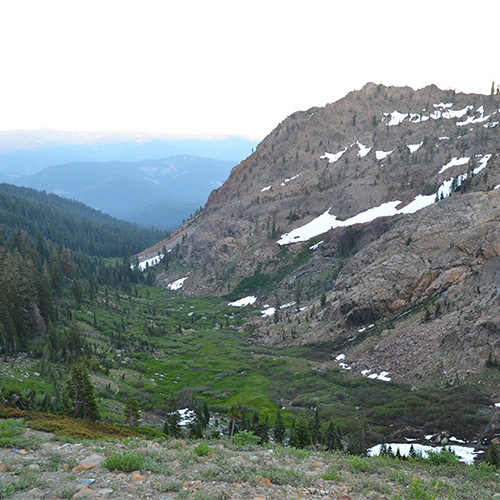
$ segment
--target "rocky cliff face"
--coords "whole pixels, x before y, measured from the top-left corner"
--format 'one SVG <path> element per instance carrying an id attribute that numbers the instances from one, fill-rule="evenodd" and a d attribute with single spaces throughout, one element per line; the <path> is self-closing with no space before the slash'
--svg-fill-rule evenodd
<path id="1" fill-rule="evenodd" d="M 179 229 L 173 237 L 142 253 L 143 259 L 162 248 L 173 249 L 190 278 L 185 283 L 184 293 L 225 293 L 236 288 L 243 278 L 262 276 L 280 277 L 273 287 L 255 291 L 262 303 L 274 300 L 276 293 L 283 300 L 298 298 L 310 310 L 316 300 L 316 314 L 287 310 L 289 326 L 266 324 L 262 342 L 306 343 L 355 337 L 377 327 L 380 336 L 346 344 L 353 369 L 368 370 L 371 363 L 402 378 L 446 372 L 448 379 L 454 374 L 481 370 L 490 352 L 499 357 L 500 300 L 498 296 L 500 241 L 500 170 L 497 157 L 500 144 L 500 96 L 461 94 L 431 86 L 418 90 L 369 84 L 332 104 L 291 115 L 266 137 L 249 158 L 234 168 L 226 183 L 212 193 L 201 216 Z M 299 320 L 306 315 L 314 327 Z M 319 304 L 320 293 L 324 293 L 323 307 Z M 417 366 L 415 356 L 426 360 Z M 176 276 L 165 276 L 166 283 Z"/>

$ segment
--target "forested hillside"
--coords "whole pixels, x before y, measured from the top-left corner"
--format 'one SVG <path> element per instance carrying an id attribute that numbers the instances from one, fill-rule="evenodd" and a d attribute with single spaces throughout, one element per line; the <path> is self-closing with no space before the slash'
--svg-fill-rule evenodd
<path id="1" fill-rule="evenodd" d="M 22 228 L 31 239 L 39 235 L 55 244 L 61 244 L 71 250 L 80 251 L 89 255 L 108 257 L 130 255 L 161 238 L 165 233 L 158 230 L 141 228 L 135 224 L 119 220 L 92 208 L 80 202 L 63 198 L 56 195 L 28 188 L 18 187 L 3 182 L 0 186 L 0 233 L 4 238 L 14 230 Z"/>

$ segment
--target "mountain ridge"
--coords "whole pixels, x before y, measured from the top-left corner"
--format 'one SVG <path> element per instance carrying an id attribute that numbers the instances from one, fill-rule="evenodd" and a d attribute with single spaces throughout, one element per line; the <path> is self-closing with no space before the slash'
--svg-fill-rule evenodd
<path id="1" fill-rule="evenodd" d="M 416 91 L 408 87 L 390 87 L 368 84 L 334 103 L 290 115 L 258 145 L 254 153 L 233 169 L 225 184 L 211 193 L 203 213 L 173 233 L 172 237 L 141 253 L 141 258 L 173 247 L 188 277 L 180 292 L 188 294 L 225 293 L 241 289 L 258 296 L 257 304 L 290 302 L 297 294 L 309 297 L 304 306 L 321 308 L 321 319 L 304 327 L 305 312 L 282 310 L 290 326 L 265 320 L 255 321 L 261 342 L 300 344 L 322 341 L 340 342 L 375 321 L 380 335 L 390 337 L 395 318 L 413 306 L 416 332 L 424 319 L 424 310 L 441 308 L 434 321 L 458 322 L 439 295 L 451 288 L 456 302 L 473 311 L 466 301 L 471 289 L 483 287 L 489 275 L 496 272 L 498 249 L 496 231 L 491 222 L 477 217 L 476 210 L 488 206 L 493 221 L 498 219 L 500 172 L 498 168 L 500 97 L 443 91 L 432 85 Z M 481 315 L 470 314 L 470 321 L 461 317 L 455 340 L 466 343 L 474 353 L 466 363 L 451 357 L 439 368 L 451 374 L 484 371 L 488 348 L 494 356 L 500 356 L 500 347 L 492 336 L 484 347 L 474 350 L 474 339 L 467 339 L 465 324 L 479 333 Z M 477 264 L 472 257 L 460 266 L 460 258 L 447 253 L 444 245 L 450 243 L 447 226 L 439 219 L 445 214 L 457 234 L 467 233 L 466 242 L 478 255 Z M 400 375 L 435 377 L 438 372 L 429 352 L 420 369 L 412 370 L 410 357 L 401 366 Z M 418 265 L 402 290 L 397 266 L 409 266 L 418 253 L 430 253 L 426 266 Z M 361 284 L 349 283 L 349 271 L 361 276 L 361 268 L 370 264 L 377 279 L 365 294 Z M 293 231 L 303 233 L 328 212 L 330 226 L 299 240 L 282 240 Z M 392 254 L 383 242 L 386 234 L 399 234 L 400 253 L 384 266 Z M 352 351 L 352 363 L 362 363 L 361 347 Z M 494 297 L 490 297 L 481 307 L 495 312 Z M 377 298 L 377 286 L 383 286 L 384 299 Z M 170 283 L 176 276 L 165 275 L 162 283 Z M 277 280 L 272 288 L 257 284 Z M 326 305 L 319 305 L 320 294 L 325 293 Z M 418 251 L 416 237 L 426 244 Z M 369 342 L 360 339 L 360 345 L 368 348 Z M 329 230 L 339 220 L 343 226 Z M 238 286 L 254 282 L 254 288 Z M 442 343 L 436 349 L 444 354 Z M 349 286 L 358 291 L 349 293 Z"/>
<path id="2" fill-rule="evenodd" d="M 75 199 L 118 218 L 132 218 L 134 222 L 152 226 L 156 225 L 164 229 L 172 229 L 203 205 L 210 191 L 222 183 L 234 166 L 232 162 L 208 158 L 201 158 L 189 155 L 178 155 L 172 157 L 136 162 L 111 161 L 107 162 L 76 162 L 51 166 L 31 175 L 11 178 L 11 183 L 57 194 L 71 199 Z M 162 210 L 161 214 L 155 215 L 157 210 Z M 163 215 L 163 222 L 159 215 Z"/>

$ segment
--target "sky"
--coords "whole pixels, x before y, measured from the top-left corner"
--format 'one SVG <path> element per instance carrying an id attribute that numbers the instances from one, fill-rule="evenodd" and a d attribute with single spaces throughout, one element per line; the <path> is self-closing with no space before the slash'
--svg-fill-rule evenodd
<path id="1" fill-rule="evenodd" d="M 500 11 L 499 0 L 476 0 L 472 2 L 441 0 L 410 2 L 399 0 L 251 0 L 8 0 L 0 2 L 0 130 L 51 128 L 68 131 L 102 131 L 121 130 L 180 135 L 242 135 L 259 141 L 293 112 L 333 102 L 370 81 L 387 85 L 408 85 L 417 89 L 433 83 L 444 89 L 489 94 L 492 80 L 500 82 L 497 27 Z"/>

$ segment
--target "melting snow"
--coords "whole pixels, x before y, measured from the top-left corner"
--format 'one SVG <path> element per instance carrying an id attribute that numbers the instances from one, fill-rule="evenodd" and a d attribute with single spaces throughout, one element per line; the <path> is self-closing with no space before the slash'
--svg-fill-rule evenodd
<path id="1" fill-rule="evenodd" d="M 376 159 L 378 160 L 382 160 L 384 159 L 392 153 L 396 148 L 393 149 L 393 150 L 385 152 L 386 151 L 376 151 Z"/>
<path id="2" fill-rule="evenodd" d="M 264 317 L 273 316 L 276 310 L 277 309 L 273 307 L 269 307 L 260 312 L 263 318 Z M 294 301 L 287 303 L 280 306 L 279 310 L 290 307 L 296 304 L 296 303 L 297 302 Z"/>
<path id="3" fill-rule="evenodd" d="M 299 177 L 300 174 L 298 174 L 290 178 L 285 179 L 284 182 L 281 183 L 281 186 L 285 186 L 288 183 L 294 180 Z"/>
<path id="4" fill-rule="evenodd" d="M 186 277 L 179 279 L 167 285 L 167 289 L 173 290 L 177 290 L 181 288 L 182 288 L 183 285 L 185 280 L 188 278 Z"/>
<path id="5" fill-rule="evenodd" d="M 485 168 L 486 168 L 487 164 L 490 159 L 492 155 L 491 154 L 487 154 L 480 160 L 479 161 L 479 167 L 475 168 L 473 171 L 474 175 L 478 174 L 480 172 Z"/>
<path id="6" fill-rule="evenodd" d="M 145 267 L 151 267 L 160 263 L 164 256 L 165 255 L 161 254 L 154 257 L 148 259 L 139 263 L 138 265 L 140 270 L 143 271 L 147 268 Z M 133 264 L 131 267 L 133 268 Z"/>
<path id="7" fill-rule="evenodd" d="M 438 104 L 433 104 L 433 107 L 436 108 L 451 108 L 453 105 L 453 103 L 440 103 Z"/>
<path id="8" fill-rule="evenodd" d="M 401 456 L 408 456 L 412 445 L 415 452 L 424 458 L 428 458 L 428 451 L 437 452 L 441 452 L 444 448 L 448 450 L 449 449 L 459 457 L 459 461 L 464 462 L 471 465 L 479 452 L 476 451 L 471 447 L 451 445 L 443 447 L 439 446 L 422 445 L 417 443 L 390 443 L 385 446 L 390 447 L 393 453 L 396 454 L 398 449 Z M 382 445 L 379 444 L 369 449 L 367 454 L 370 456 L 379 456 Z"/>
<path id="9" fill-rule="evenodd" d="M 461 158 L 453 157 L 446 165 L 442 166 L 439 172 L 439 174 L 443 173 L 443 172 L 452 167 L 467 164 L 470 159 L 470 157 L 463 157 Z"/>
<path id="10" fill-rule="evenodd" d="M 283 245 L 298 242 L 303 242 L 337 227 L 347 227 L 356 224 L 370 222 L 380 217 L 413 213 L 431 204 L 435 201 L 435 195 L 424 196 L 419 194 L 411 203 L 399 210 L 395 208 L 402 202 L 398 200 L 384 203 L 380 206 L 369 209 L 345 221 L 339 221 L 335 215 L 330 214 L 329 209 L 321 215 L 303 226 L 299 227 L 288 233 L 285 233 L 277 243 Z"/>
<path id="11" fill-rule="evenodd" d="M 345 354 L 339 354 L 339 355 L 335 357 L 336 362 L 337 361 L 341 361 L 345 359 Z"/>
<path id="12" fill-rule="evenodd" d="M 404 120 L 404 119 L 408 117 L 408 113 L 399 113 L 399 112 L 395 110 L 390 114 L 391 118 L 391 119 L 387 125 L 388 126 L 393 126 L 401 124 Z"/>
<path id="13" fill-rule="evenodd" d="M 410 151 L 410 153 L 414 153 L 415 152 L 423 145 L 423 141 L 418 144 L 407 145 Z"/>
<path id="14" fill-rule="evenodd" d="M 324 240 L 321 240 L 321 241 L 315 244 L 310 247 L 309 246 L 309 250 L 315 251 L 323 242 L 324 244 Z"/>
<path id="15" fill-rule="evenodd" d="M 474 106 L 470 105 L 460 110 L 450 110 L 442 112 L 438 110 L 437 110 L 429 116 L 434 119 L 444 118 L 445 119 L 449 119 L 460 118 L 466 114 L 469 110 L 473 108 L 473 107 Z"/>
<path id="16" fill-rule="evenodd" d="M 408 116 L 411 123 L 418 123 L 426 121 L 431 118 L 435 120 L 442 118 L 447 119 L 462 118 L 474 106 L 470 105 L 460 110 L 454 110 L 448 109 L 454 105 L 451 103 L 441 103 L 439 104 L 434 104 L 435 111 L 427 116 L 416 113 L 401 113 L 395 110 L 390 114 L 390 120 L 387 124 L 387 126 L 395 126 L 401 124 Z M 481 117 L 475 120 L 485 121 L 488 117 L 483 117 L 481 114 Z M 482 108 L 481 106 L 478 110 L 479 114 Z M 386 118 L 389 114 L 385 112 Z M 476 122 L 467 122 L 471 124 Z"/>
<path id="17" fill-rule="evenodd" d="M 340 159 L 343 154 L 347 151 L 347 146 L 345 149 L 337 153 L 331 153 L 325 152 L 325 154 L 324 155 L 319 158 L 321 159 L 328 159 L 329 164 L 330 163 L 334 163 Z"/>
<path id="18" fill-rule="evenodd" d="M 375 379 L 388 382 L 389 381 L 391 381 L 391 377 L 389 377 L 389 372 L 385 371 L 380 372 L 380 374 L 375 373 L 368 375 L 368 373 L 372 371 L 370 370 L 363 370 L 362 374 L 362 375 L 367 376 L 371 379 Z M 366 375 L 363 372 L 367 372 Z"/>
<path id="19" fill-rule="evenodd" d="M 252 296 L 247 296 L 236 301 L 228 303 L 229 306 L 240 307 L 244 307 L 249 305 L 253 305 L 256 301 L 258 297 Z"/>
<path id="20" fill-rule="evenodd" d="M 371 150 L 373 148 L 365 146 L 359 141 L 358 140 L 355 144 L 359 147 L 358 157 L 361 158 L 365 157 Z"/>
<path id="21" fill-rule="evenodd" d="M 462 122 L 457 122 L 456 125 L 459 126 L 464 126 L 469 124 L 480 123 L 481 123 L 488 120 L 489 119 L 491 115 L 484 116 L 484 108 L 485 107 L 481 106 L 475 111 L 481 115 L 477 118 L 473 117 L 474 116 L 467 117 L 467 119 Z"/>

